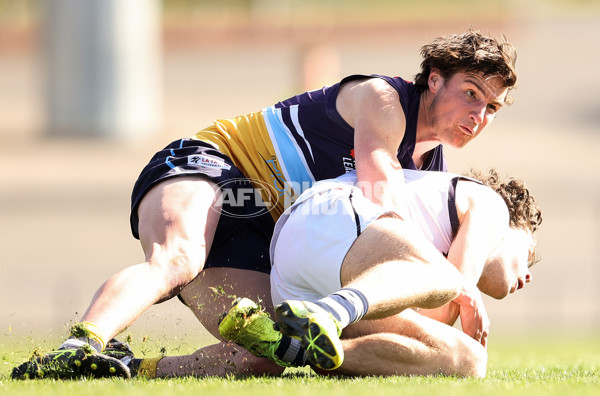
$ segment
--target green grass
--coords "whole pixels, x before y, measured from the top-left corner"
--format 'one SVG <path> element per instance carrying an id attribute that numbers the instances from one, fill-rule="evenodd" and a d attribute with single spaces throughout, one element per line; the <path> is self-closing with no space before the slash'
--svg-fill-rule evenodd
<path id="1" fill-rule="evenodd" d="M 13 381 L 8 378 L 12 366 L 23 359 L 24 350 L 32 346 L 32 341 L 0 343 L 0 394 L 15 395 L 35 394 L 52 395 L 95 395 L 102 394 L 135 396 L 140 395 L 175 395 L 190 394 L 207 396 L 216 395 L 242 394 L 246 396 L 298 396 L 331 394 L 360 396 L 389 395 L 483 395 L 488 396 L 503 395 L 600 395 L 600 336 L 593 334 L 588 336 L 568 337 L 503 338 L 489 346 L 488 376 L 484 380 L 464 379 L 447 377 L 327 378 L 315 375 L 305 371 L 288 371 L 282 378 L 219 378 L 201 379 L 189 378 L 146 380 L 140 379 L 126 380 L 92 380 L 70 381 L 41 380 L 35 381 Z M 134 341 L 136 353 L 149 346 Z M 182 353 L 191 351 L 192 342 L 179 349 Z"/>

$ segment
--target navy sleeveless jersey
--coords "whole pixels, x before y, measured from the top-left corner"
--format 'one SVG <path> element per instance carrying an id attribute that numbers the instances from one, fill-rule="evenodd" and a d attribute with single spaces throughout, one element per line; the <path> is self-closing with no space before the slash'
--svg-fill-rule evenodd
<path id="1" fill-rule="evenodd" d="M 353 75 L 343 79 L 340 83 L 317 90 L 303 93 L 278 103 L 274 107 L 280 110 L 283 121 L 300 149 L 315 180 L 319 180 L 336 177 L 354 168 L 353 150 L 354 146 L 354 129 L 346 123 L 336 109 L 336 99 L 341 85 L 350 81 L 366 78 L 381 78 L 391 85 L 398 93 L 406 119 L 406 126 L 403 139 L 397 153 L 398 159 L 404 169 L 417 169 L 412 157 L 415 148 L 417 123 L 420 98 L 420 93 L 413 84 L 399 77 L 391 77 L 380 75 Z M 439 145 L 429 153 L 421 170 L 446 171 L 446 164 L 443 152 L 443 147 Z"/>

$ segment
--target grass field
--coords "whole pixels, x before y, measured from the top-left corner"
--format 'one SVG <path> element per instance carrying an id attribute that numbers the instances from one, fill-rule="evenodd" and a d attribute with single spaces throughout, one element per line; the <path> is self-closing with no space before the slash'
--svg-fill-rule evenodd
<path id="1" fill-rule="evenodd" d="M 8 378 L 12 366 L 23 359 L 24 350 L 29 342 L 0 344 L 0 394 L 5 395 L 35 394 L 52 395 L 74 394 L 79 395 L 167 395 L 200 394 L 206 396 L 215 395 L 242 394 L 246 396 L 285 396 L 325 394 L 363 396 L 372 395 L 433 395 L 442 394 L 495 396 L 500 395 L 600 395 L 600 336 L 593 334 L 579 337 L 559 337 L 503 338 L 494 342 L 489 349 L 488 377 L 482 380 L 464 379 L 447 377 L 325 378 L 306 371 L 287 371 L 282 378 L 217 378 L 203 379 L 187 378 L 146 380 L 140 379 L 126 380 L 92 380 L 70 381 L 41 380 L 35 381 L 13 381 Z M 137 355 L 142 348 L 134 341 L 133 348 Z M 187 344 L 190 350 L 179 350 L 183 352 L 191 352 L 191 344 Z M 170 351 L 178 350 L 174 345 Z"/>

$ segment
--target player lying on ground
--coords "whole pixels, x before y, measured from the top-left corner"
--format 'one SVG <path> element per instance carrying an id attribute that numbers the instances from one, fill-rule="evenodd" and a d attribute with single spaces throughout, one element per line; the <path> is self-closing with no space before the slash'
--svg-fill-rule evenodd
<path id="1" fill-rule="evenodd" d="M 510 101 L 508 94 L 516 83 L 514 47 L 471 30 L 465 33 L 441 37 L 422 47 L 423 62 L 413 84 L 399 77 L 377 76 L 351 76 L 334 85 L 298 95 L 248 115 L 219 121 L 188 139 L 179 139 L 155 154 L 138 178 L 132 194 L 131 223 L 133 235 L 140 240 L 146 258 L 143 262 L 126 268 L 110 277 L 97 291 L 73 333 L 74 339 L 66 341 L 61 348 L 38 362 L 42 365 L 58 356 L 71 371 L 91 376 L 98 373 L 70 362 L 81 362 L 75 350 L 89 346 L 100 353 L 109 340 L 129 325 L 151 305 L 179 294 L 190 306 L 205 328 L 219 338 L 217 317 L 230 303 L 225 297 L 214 299 L 210 287 L 227 288 L 228 294 L 260 296 L 268 301 L 270 263 L 268 250 L 274 224 L 286 205 L 316 181 L 336 177 L 355 167 L 359 181 L 383 184 L 382 194 L 368 197 L 376 203 L 395 206 L 397 212 L 402 212 L 402 195 L 387 193 L 402 187 L 402 179 L 390 177 L 397 168 L 446 170 L 442 145 L 460 148 L 479 135 L 493 120 L 497 111 Z M 202 284 L 190 295 L 184 289 L 193 280 Z M 30 374 L 36 377 L 45 370 L 33 365 Z M 201 310 L 189 298 L 201 298 Z M 121 370 L 106 363 L 120 376 Z M 241 202 L 230 198 L 242 196 Z"/>
<path id="2" fill-rule="evenodd" d="M 528 268 L 533 262 L 535 244 L 533 234 L 541 224 L 541 213 L 521 181 L 499 182 L 495 172 L 486 181 L 493 189 L 465 178 L 445 173 L 405 171 L 408 217 L 403 219 L 366 200 L 350 174 L 331 182 L 321 182 L 305 193 L 280 217 L 272 243 L 273 267 L 271 275 L 273 303 L 276 305 L 277 323 L 283 334 L 301 339 L 300 355 L 306 351 L 305 357 L 310 364 L 321 369 L 337 369 L 336 373 L 349 375 L 443 374 L 484 377 L 487 358 L 484 346 L 487 342 L 489 323 L 475 283 L 482 292 L 499 299 L 520 288 L 532 279 Z M 273 344 L 280 342 L 270 331 L 264 338 L 278 341 L 265 344 L 250 323 L 254 321 L 266 322 L 264 314 L 244 321 L 244 310 L 257 310 L 246 300 L 233 307 L 222 326 L 222 333 L 259 355 L 275 360 L 282 359 L 281 353 L 273 358 Z M 451 326 L 460 314 L 465 335 Z M 405 309 L 444 307 L 430 311 Z M 338 336 L 343 328 L 341 343 Z"/>

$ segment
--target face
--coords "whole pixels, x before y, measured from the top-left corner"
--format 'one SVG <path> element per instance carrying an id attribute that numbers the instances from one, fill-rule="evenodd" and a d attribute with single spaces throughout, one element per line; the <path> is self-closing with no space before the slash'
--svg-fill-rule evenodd
<path id="1" fill-rule="evenodd" d="M 531 261 L 532 263 L 535 247 L 535 241 L 531 232 L 524 230 L 517 230 L 508 228 L 506 232 L 503 240 L 495 251 L 490 256 L 484 267 L 478 286 L 482 292 L 496 299 L 501 299 L 512 293 L 524 287 L 526 283 L 531 282 L 532 278 L 529 269 Z"/>
<path id="2" fill-rule="evenodd" d="M 502 80 L 497 77 L 484 77 L 482 73 L 458 72 L 448 79 L 444 79 L 435 68 L 431 73 L 429 79 L 429 93 L 433 95 L 429 110 L 430 124 L 442 144 L 456 148 L 461 148 L 481 133 L 486 126 L 491 123 L 497 113 L 504 104 L 509 89 L 502 86 Z"/>

